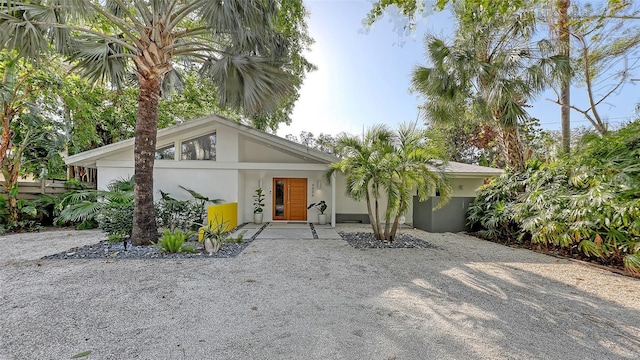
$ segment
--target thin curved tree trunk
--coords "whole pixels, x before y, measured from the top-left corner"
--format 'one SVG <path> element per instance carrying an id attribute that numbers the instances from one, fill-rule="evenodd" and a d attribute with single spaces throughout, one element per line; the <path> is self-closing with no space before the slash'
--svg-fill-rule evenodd
<path id="1" fill-rule="evenodd" d="M 379 236 L 377 227 L 375 223 L 375 220 L 371 206 L 371 201 L 369 192 L 367 190 L 366 195 L 366 199 L 368 214 L 370 222 L 371 223 L 374 234 L 374 238 L 379 239 L 380 236 Z"/>
<path id="2" fill-rule="evenodd" d="M 393 223 L 388 239 L 390 241 L 394 241 L 399 225 L 399 219 L 401 215 L 400 209 L 399 208 L 395 215 Z M 404 196 L 402 195 L 401 195 L 399 200 L 399 204 L 402 204 L 404 200 Z"/>
<path id="3" fill-rule="evenodd" d="M 378 196 L 374 194 L 375 204 L 375 224 L 374 235 L 377 240 L 381 240 L 382 238 L 382 230 L 380 226 L 379 205 L 379 201 Z M 376 192 L 377 194 L 377 189 Z"/>
<path id="4" fill-rule="evenodd" d="M 161 91 L 162 77 L 154 77 L 148 80 L 139 75 L 140 83 L 140 90 L 135 134 L 134 155 L 135 176 L 134 197 L 135 201 L 132 236 L 131 240 L 133 245 L 148 245 L 157 240 L 157 229 L 153 197 L 153 171 L 155 156 L 157 132 L 158 105 Z"/>
<path id="5" fill-rule="evenodd" d="M 387 208 L 385 212 L 385 223 L 383 237 L 384 240 L 390 240 L 391 220 L 391 213 L 392 213 L 390 204 L 387 204 Z"/>

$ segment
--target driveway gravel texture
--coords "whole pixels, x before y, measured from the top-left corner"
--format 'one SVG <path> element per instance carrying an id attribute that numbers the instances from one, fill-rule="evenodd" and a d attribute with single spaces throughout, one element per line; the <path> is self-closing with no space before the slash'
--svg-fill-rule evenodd
<path id="1" fill-rule="evenodd" d="M 416 230 L 402 230 L 435 245 L 431 248 L 395 249 L 355 249 L 343 240 L 256 239 L 235 258 L 119 260 L 107 259 L 44 260 L 40 257 L 106 239 L 100 231 L 61 231 L 0 236 L 0 359 L 68 359 L 79 354 L 85 359 L 638 359 L 640 355 L 640 280 L 522 249 L 511 248 L 460 234 L 432 234 Z M 337 227 L 339 232 L 362 231 L 367 227 Z"/>

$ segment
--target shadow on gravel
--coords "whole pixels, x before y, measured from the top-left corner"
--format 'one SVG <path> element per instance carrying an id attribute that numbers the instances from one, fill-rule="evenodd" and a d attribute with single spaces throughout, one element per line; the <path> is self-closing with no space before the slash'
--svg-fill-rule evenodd
<path id="1" fill-rule="evenodd" d="M 552 266 L 548 264 L 490 263 L 467 263 L 445 268 L 438 272 L 415 278 L 409 283 L 387 289 L 376 300 L 380 320 L 385 324 L 382 337 L 400 343 L 428 340 L 433 351 L 456 358 L 537 359 L 637 359 L 640 352 L 640 312 L 636 309 L 628 308 L 581 290 L 576 286 L 554 280 L 552 276 L 545 276 Z M 576 273 L 573 278 L 576 283 L 587 281 L 588 274 Z M 624 288 L 620 288 L 620 296 L 624 296 Z"/>

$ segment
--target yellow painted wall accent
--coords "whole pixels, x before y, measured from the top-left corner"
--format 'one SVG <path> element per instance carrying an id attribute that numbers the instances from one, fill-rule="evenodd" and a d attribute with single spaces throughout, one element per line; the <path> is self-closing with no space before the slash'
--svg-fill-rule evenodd
<path id="1" fill-rule="evenodd" d="M 207 213 L 207 226 L 210 222 L 214 227 L 223 222 L 227 222 L 226 223 L 225 231 L 229 231 L 237 227 L 238 223 L 238 204 L 236 201 L 231 203 L 227 203 L 208 206 Z M 203 232 L 201 229 L 199 232 L 199 240 L 201 241 L 203 236 Z"/>

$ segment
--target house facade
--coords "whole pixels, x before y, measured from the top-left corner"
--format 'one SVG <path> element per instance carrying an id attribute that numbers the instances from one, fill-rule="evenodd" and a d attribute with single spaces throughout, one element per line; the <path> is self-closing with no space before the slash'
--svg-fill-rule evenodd
<path id="1" fill-rule="evenodd" d="M 333 156 L 224 118 L 213 115 L 163 129 L 158 131 L 156 157 L 154 169 L 154 184 L 155 196 L 159 199 L 161 190 L 178 199 L 190 197 L 180 186 L 191 189 L 205 196 L 238 203 L 238 222 L 250 222 L 253 218 L 253 196 L 257 188 L 262 188 L 265 194 L 264 221 L 317 221 L 317 209 L 307 209 L 308 204 L 324 200 L 328 205 L 329 220 L 334 227 L 336 222 L 351 221 L 368 222 L 366 204 L 346 197 L 344 178 L 338 174 L 329 183 L 324 179 L 330 164 L 339 160 Z M 66 164 L 97 169 L 98 177 L 97 187 L 103 189 L 114 180 L 130 178 L 134 173 L 133 138 L 65 158 Z M 475 174 L 453 174 L 454 197 L 473 197 L 484 178 L 502 172 L 497 169 L 473 167 Z M 413 223 L 413 210 L 406 214 L 406 223 Z"/>

